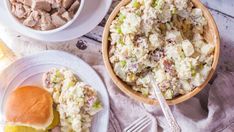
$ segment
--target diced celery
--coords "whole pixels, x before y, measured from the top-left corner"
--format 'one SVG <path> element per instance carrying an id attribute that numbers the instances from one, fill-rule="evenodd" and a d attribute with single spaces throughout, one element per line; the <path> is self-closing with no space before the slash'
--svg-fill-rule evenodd
<path id="1" fill-rule="evenodd" d="M 155 0 L 154 2 L 153 0 L 152 7 L 154 7 L 156 9 L 161 10 L 162 6 L 164 2 L 164 0 Z"/>
<path id="2" fill-rule="evenodd" d="M 204 65 L 203 64 L 199 64 L 199 69 L 203 69 L 204 67 Z"/>
<path id="3" fill-rule="evenodd" d="M 125 60 L 121 60 L 123 61 L 120 61 L 120 65 L 123 67 L 127 66 L 126 65 L 126 61 Z"/>
<path id="4" fill-rule="evenodd" d="M 72 122 L 72 118 L 70 117 L 69 117 L 66 119 L 70 122 Z"/>
<path id="5" fill-rule="evenodd" d="M 51 81 L 56 83 L 56 79 L 57 81 L 56 76 L 53 76 L 51 79 Z"/>
<path id="6" fill-rule="evenodd" d="M 51 79 L 52 82 L 56 83 L 60 81 L 62 78 L 63 80 L 63 75 L 61 74 L 59 70 L 56 70 L 55 74 Z"/>
<path id="7" fill-rule="evenodd" d="M 194 77 L 196 75 L 196 71 L 193 67 L 191 70 L 191 75 Z"/>
<path id="8" fill-rule="evenodd" d="M 118 34 L 122 34 L 122 31 L 120 27 L 117 27 L 116 30 Z"/>
<path id="9" fill-rule="evenodd" d="M 128 73 L 127 76 L 126 80 L 127 82 L 131 82 L 135 80 L 136 78 L 135 74 L 131 73 Z"/>
<path id="10" fill-rule="evenodd" d="M 97 101 L 93 103 L 92 108 L 96 110 L 102 108 L 102 106 L 100 102 L 98 101 Z"/>
<path id="11" fill-rule="evenodd" d="M 144 6 L 145 4 L 145 0 L 143 0 L 141 4 Z"/>
<path id="12" fill-rule="evenodd" d="M 63 76 L 59 70 L 57 70 L 55 76 L 58 78 L 63 78 Z"/>
<path id="13" fill-rule="evenodd" d="M 124 45 L 124 41 L 121 39 L 120 38 L 119 43 L 122 45 Z"/>
<path id="14" fill-rule="evenodd" d="M 61 74 L 58 69 L 57 71 L 56 69 L 56 76 L 60 76 Z"/>
<path id="15" fill-rule="evenodd" d="M 156 7 L 158 2 L 158 0 L 153 0 L 152 5 L 152 7 Z"/>
<path id="16" fill-rule="evenodd" d="M 126 17 L 126 16 L 121 13 L 120 12 L 118 19 L 119 23 L 123 23 L 123 22 Z"/>
<path id="17" fill-rule="evenodd" d="M 75 85 L 75 82 L 72 82 L 72 81 L 68 83 L 68 88 L 69 88 Z"/>
<path id="18" fill-rule="evenodd" d="M 176 14 L 176 8 L 174 7 L 171 11 L 173 15 Z"/>
<path id="19" fill-rule="evenodd" d="M 196 67 L 195 67 L 190 63 L 189 62 L 190 66 L 191 74 L 193 77 L 196 75 Z"/>
<path id="20" fill-rule="evenodd" d="M 172 99 L 173 97 L 173 90 L 171 89 L 170 89 L 166 90 L 166 92 L 164 94 L 165 99 Z"/>
<path id="21" fill-rule="evenodd" d="M 136 15 L 141 16 L 141 11 L 137 10 L 139 11 L 136 11 Z"/>
<path id="22" fill-rule="evenodd" d="M 130 76 L 130 80 L 133 81 L 134 81 L 136 77 L 135 74 L 132 73 Z"/>
<path id="23" fill-rule="evenodd" d="M 171 28 L 171 27 L 170 23 L 166 23 L 166 27 L 169 31 Z"/>
<path id="24" fill-rule="evenodd" d="M 149 94 L 149 90 L 146 88 L 142 88 L 141 91 L 144 96 L 148 96 Z"/>
<path id="25" fill-rule="evenodd" d="M 139 8 L 140 7 L 140 3 L 138 2 L 136 1 L 138 0 L 134 0 L 133 3 L 133 7 L 135 8 Z"/>
<path id="26" fill-rule="evenodd" d="M 183 60 L 185 57 L 185 56 L 184 52 L 180 52 L 180 56 Z"/>

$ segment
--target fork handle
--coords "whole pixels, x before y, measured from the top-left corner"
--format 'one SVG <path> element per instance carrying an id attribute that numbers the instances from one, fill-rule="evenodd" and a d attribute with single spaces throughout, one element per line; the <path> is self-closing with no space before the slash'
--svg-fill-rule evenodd
<path id="1" fill-rule="evenodd" d="M 172 132 L 180 132 L 181 130 L 181 129 L 175 119 L 165 99 L 160 90 L 155 82 L 152 83 L 154 91 L 154 92 L 158 100 L 162 110 L 168 123 L 169 123 L 170 129 L 171 127 Z"/>

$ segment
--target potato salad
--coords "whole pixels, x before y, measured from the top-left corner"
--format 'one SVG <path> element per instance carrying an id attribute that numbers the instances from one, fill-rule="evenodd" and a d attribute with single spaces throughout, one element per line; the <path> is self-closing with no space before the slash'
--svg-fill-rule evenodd
<path id="1" fill-rule="evenodd" d="M 93 116 L 101 110 L 102 110 L 102 105 L 97 95 L 97 92 L 90 86 L 79 80 L 78 79 L 73 72 L 67 69 L 63 68 L 60 69 L 54 68 L 44 74 L 43 80 L 44 86 L 52 95 L 54 101 L 56 105 L 56 108 L 60 115 L 60 119 L 61 131 L 64 132 L 89 132 L 89 128 L 91 127 L 91 124 Z"/>
<path id="2" fill-rule="evenodd" d="M 201 9 L 195 7 L 190 0 L 133 0 L 125 6 L 121 7 L 120 11 L 117 16 L 112 22 L 110 29 L 109 59 L 116 75 L 122 80 L 131 86 L 135 90 L 147 97 L 154 98 L 149 78 L 149 75 L 153 75 L 165 98 L 170 99 L 179 95 L 188 93 L 196 87 L 201 85 L 206 79 L 211 69 L 213 61 L 213 56 L 215 45 L 206 41 L 204 37 L 204 32 L 207 26 L 207 21 L 205 18 Z"/>

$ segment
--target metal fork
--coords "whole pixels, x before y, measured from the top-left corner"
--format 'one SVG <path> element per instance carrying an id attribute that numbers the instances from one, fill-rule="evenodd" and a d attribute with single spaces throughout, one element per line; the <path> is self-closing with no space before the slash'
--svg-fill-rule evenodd
<path id="1" fill-rule="evenodd" d="M 164 97 L 161 92 L 161 91 L 157 85 L 156 80 L 154 79 L 152 74 L 150 74 L 149 78 L 152 84 L 154 91 L 154 93 L 157 98 L 157 100 L 158 100 L 162 110 L 167 121 L 170 127 L 172 132 L 180 132 L 181 130 L 181 129 L 174 117 Z"/>
<path id="2" fill-rule="evenodd" d="M 151 125 L 152 119 L 147 115 L 145 115 L 141 117 L 136 120 L 122 131 L 125 132 L 140 132 L 144 130 L 147 126 L 149 126 L 150 123 Z"/>

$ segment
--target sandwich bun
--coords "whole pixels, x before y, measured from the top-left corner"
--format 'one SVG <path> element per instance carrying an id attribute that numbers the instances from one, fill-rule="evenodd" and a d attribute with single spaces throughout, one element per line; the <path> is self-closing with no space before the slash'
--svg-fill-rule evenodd
<path id="1" fill-rule="evenodd" d="M 6 102 L 5 113 L 7 124 L 8 124 L 16 126 L 26 126 L 41 130 L 45 130 L 52 122 L 54 117 L 53 112 L 53 100 L 49 92 L 42 88 L 34 86 L 24 86 L 16 89 L 9 95 Z"/>

